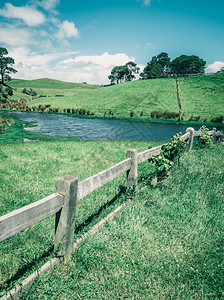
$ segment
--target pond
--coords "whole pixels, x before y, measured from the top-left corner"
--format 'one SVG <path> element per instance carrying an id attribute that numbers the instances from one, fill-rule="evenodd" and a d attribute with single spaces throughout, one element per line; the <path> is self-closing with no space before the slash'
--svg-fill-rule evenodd
<path id="1" fill-rule="evenodd" d="M 188 126 L 172 124 L 145 123 L 135 122 L 127 122 L 119 120 L 95 119 L 91 119 L 74 117 L 70 117 L 66 115 L 58 114 L 24 112 L 11 112 L 6 114 L 12 117 L 16 117 L 22 120 L 30 122 L 35 122 L 37 126 L 25 128 L 28 131 L 46 134 L 52 137 L 73 137 L 84 140 L 146 140 L 144 141 L 153 140 L 167 140 L 174 135 L 181 132 L 184 134 Z"/>

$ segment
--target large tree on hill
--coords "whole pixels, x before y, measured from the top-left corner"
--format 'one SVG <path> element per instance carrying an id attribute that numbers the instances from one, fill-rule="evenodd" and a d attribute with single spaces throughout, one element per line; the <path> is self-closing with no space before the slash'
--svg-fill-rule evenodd
<path id="1" fill-rule="evenodd" d="M 140 69 L 141 68 L 137 67 L 137 64 L 131 61 L 125 64 L 127 65 L 124 66 L 125 70 L 125 81 L 130 81 L 134 79 L 135 79 L 135 74 L 138 74 Z"/>
<path id="2" fill-rule="evenodd" d="M 165 77 L 169 74 L 170 68 L 170 59 L 167 53 L 163 52 L 156 56 L 153 56 L 150 62 L 148 62 L 142 73 L 140 75 L 141 78 L 144 79 L 160 78 Z"/>
<path id="3" fill-rule="evenodd" d="M 134 79 L 135 79 L 135 74 L 138 74 L 140 69 L 137 66 L 137 64 L 131 61 L 123 65 L 119 66 L 115 66 L 112 70 L 110 75 L 108 77 L 109 81 L 110 79 L 111 84 L 116 84 L 120 83 L 124 81 L 130 81 Z"/>
<path id="4" fill-rule="evenodd" d="M 7 81 L 11 80 L 11 76 L 10 78 L 9 74 L 18 72 L 17 71 L 12 67 L 14 64 L 15 63 L 13 58 L 7 56 L 8 54 L 8 52 L 6 48 L 0 47 L 0 70 L 1 84 L 5 85 L 5 81 Z"/>
<path id="5" fill-rule="evenodd" d="M 195 55 L 191 55 L 189 56 L 185 55 L 181 55 L 173 60 L 171 63 L 171 72 L 175 74 L 182 75 L 193 74 L 204 73 L 206 63 L 207 62 Z"/>

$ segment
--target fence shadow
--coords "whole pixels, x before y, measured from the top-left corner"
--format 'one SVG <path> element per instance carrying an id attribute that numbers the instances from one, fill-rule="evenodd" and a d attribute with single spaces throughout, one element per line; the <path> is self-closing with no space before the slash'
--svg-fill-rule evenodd
<path id="1" fill-rule="evenodd" d="M 48 257 L 49 258 L 53 253 L 54 249 L 54 245 L 52 245 L 49 249 L 42 253 L 42 255 L 31 261 L 17 270 L 17 272 L 10 278 L 4 282 L 0 285 L 0 290 L 6 290 L 16 281 L 22 277 L 28 272 L 31 271 L 38 261 L 43 260 Z M 100 207 L 97 212 L 96 212 L 90 216 L 82 223 L 75 228 L 75 234 L 80 233 L 83 231 L 85 232 L 85 231 L 94 219 L 98 218 L 105 209 L 108 208 L 114 204 L 121 196 L 125 194 L 126 190 L 125 186 L 120 185 L 118 194 L 114 196 L 111 200 Z"/>

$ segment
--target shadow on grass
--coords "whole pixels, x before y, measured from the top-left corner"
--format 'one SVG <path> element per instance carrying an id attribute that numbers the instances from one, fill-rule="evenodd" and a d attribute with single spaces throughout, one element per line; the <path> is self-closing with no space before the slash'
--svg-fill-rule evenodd
<path id="1" fill-rule="evenodd" d="M 54 250 L 54 246 L 52 245 L 49 249 L 44 252 L 41 256 L 37 258 L 32 260 L 32 261 L 18 269 L 18 271 L 9 279 L 0 285 L 0 291 L 6 290 L 4 291 L 7 292 L 7 290 L 12 288 L 13 284 L 27 273 L 27 275 L 31 273 L 30 272 L 37 263 L 43 260 L 48 257 L 49 259 L 52 255 Z M 99 218 L 103 211 L 108 208 L 115 204 L 118 199 L 123 195 L 125 194 L 126 190 L 127 189 L 123 186 L 119 186 L 119 191 L 117 195 L 111 199 L 111 200 L 100 207 L 97 212 L 96 212 L 87 218 L 83 223 L 76 227 L 75 232 L 75 234 L 87 231 L 92 222 L 98 218 Z"/>
<path id="2" fill-rule="evenodd" d="M 94 220 L 95 219 L 97 219 L 105 209 L 113 205 L 116 201 L 117 200 L 123 195 L 124 195 L 126 191 L 126 187 L 122 186 L 119 186 L 119 191 L 117 195 L 108 202 L 101 206 L 98 210 L 98 211 L 93 214 L 86 219 L 83 223 L 76 227 L 75 232 L 75 234 L 82 232 L 85 228 L 89 226 Z"/>

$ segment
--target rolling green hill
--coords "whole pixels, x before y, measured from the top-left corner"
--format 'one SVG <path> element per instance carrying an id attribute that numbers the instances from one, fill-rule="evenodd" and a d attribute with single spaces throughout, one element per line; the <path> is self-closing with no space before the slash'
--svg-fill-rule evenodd
<path id="1" fill-rule="evenodd" d="M 12 79 L 14 80 L 10 81 L 10 85 L 14 87 L 22 88 L 26 87 L 33 88 L 37 88 L 37 89 L 41 88 L 48 89 L 72 89 L 76 88 L 91 89 L 97 88 L 100 86 L 80 83 L 73 83 L 56 80 L 47 78 L 43 78 L 34 80 L 30 80 Z"/>
<path id="2" fill-rule="evenodd" d="M 62 113 L 64 109 L 83 109 L 88 110 L 99 116 L 115 117 L 119 118 L 132 116 L 141 119 L 146 118 L 150 118 L 152 111 L 166 111 L 178 113 L 178 109 L 176 93 L 176 86 L 175 79 L 171 78 L 166 78 L 162 79 L 155 79 L 140 81 L 126 82 L 118 85 L 106 87 L 94 86 L 83 84 L 77 84 L 69 83 L 48 79 L 41 79 L 29 81 L 21 80 L 13 80 L 11 85 L 21 91 L 25 87 L 32 87 L 39 95 L 46 96 L 29 101 L 29 106 L 32 107 L 40 105 L 50 104 L 52 108 L 58 108 Z M 199 117 L 201 121 L 210 121 L 217 116 L 224 115 L 224 74 L 218 74 L 216 75 L 187 77 L 183 78 L 179 78 L 180 95 L 184 111 L 184 119 L 187 120 Z"/>

